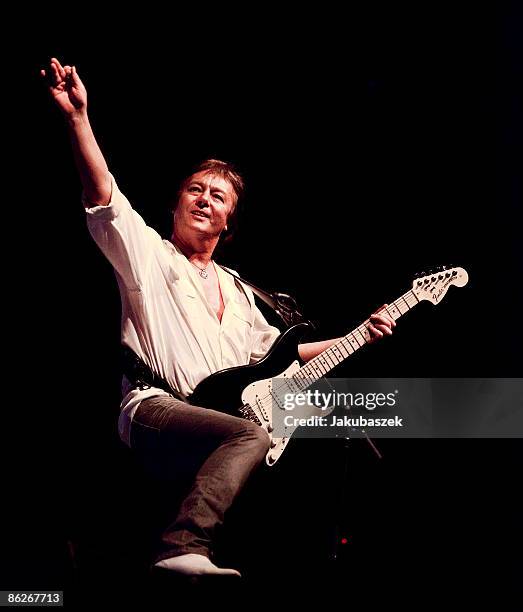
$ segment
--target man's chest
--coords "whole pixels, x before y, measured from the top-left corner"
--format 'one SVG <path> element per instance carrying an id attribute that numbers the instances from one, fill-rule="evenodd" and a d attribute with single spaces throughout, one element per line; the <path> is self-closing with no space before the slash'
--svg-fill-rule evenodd
<path id="1" fill-rule="evenodd" d="M 218 279 L 216 275 L 211 275 L 206 279 L 202 279 L 202 286 L 205 296 L 210 307 L 217 316 L 220 321 L 221 321 L 224 309 L 224 302 Z"/>

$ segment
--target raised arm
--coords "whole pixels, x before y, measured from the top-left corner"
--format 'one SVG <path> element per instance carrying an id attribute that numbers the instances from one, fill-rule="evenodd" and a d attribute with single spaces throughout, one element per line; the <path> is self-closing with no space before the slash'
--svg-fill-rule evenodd
<path id="1" fill-rule="evenodd" d="M 47 70 L 41 70 L 41 76 L 47 79 L 49 90 L 55 102 L 65 117 L 70 135 L 75 161 L 83 187 L 85 198 L 91 206 L 101 205 L 105 206 L 110 202 L 111 194 L 111 180 L 105 159 L 97 143 L 88 118 L 87 107 L 87 93 L 86 89 L 77 73 L 75 66 L 62 66 L 56 58 L 51 58 L 50 64 Z"/>

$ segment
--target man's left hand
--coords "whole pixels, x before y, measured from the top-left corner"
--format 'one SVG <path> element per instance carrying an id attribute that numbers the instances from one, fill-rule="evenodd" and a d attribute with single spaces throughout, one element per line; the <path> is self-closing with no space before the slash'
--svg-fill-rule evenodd
<path id="1" fill-rule="evenodd" d="M 396 328 L 396 323 L 391 316 L 387 313 L 385 309 L 389 304 L 385 304 L 379 308 L 370 316 L 370 320 L 367 326 L 371 337 L 369 343 L 373 343 L 386 335 L 392 335 L 394 326 Z"/>

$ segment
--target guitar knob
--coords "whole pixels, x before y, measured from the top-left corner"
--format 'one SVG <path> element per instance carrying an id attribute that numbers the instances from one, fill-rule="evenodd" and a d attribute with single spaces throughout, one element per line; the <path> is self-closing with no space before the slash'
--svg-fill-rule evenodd
<path id="1" fill-rule="evenodd" d="M 431 279 L 432 282 L 435 282 L 436 281 L 436 277 L 433 276 Z"/>
<path id="2" fill-rule="evenodd" d="M 267 432 L 270 433 L 274 430 L 274 427 L 273 426 L 269 424 L 267 427 Z"/>
<path id="3" fill-rule="evenodd" d="M 269 464 L 270 463 L 274 463 L 276 461 L 276 457 L 271 453 L 268 457 Z"/>
<path id="4" fill-rule="evenodd" d="M 272 439 L 270 443 L 270 448 L 275 448 L 277 445 L 277 443 L 275 439 Z"/>

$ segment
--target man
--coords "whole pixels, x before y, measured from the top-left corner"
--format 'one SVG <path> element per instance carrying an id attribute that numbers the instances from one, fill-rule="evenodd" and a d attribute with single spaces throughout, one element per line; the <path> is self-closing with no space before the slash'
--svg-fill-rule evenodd
<path id="1" fill-rule="evenodd" d="M 135 386 L 127 379 L 119 424 L 120 436 L 138 452 L 148 452 L 151 447 L 198 454 L 200 458 L 192 485 L 174 521 L 164 532 L 153 566 L 184 575 L 240 575 L 236 570 L 218 567 L 210 560 L 213 537 L 224 516 L 250 475 L 261 463 L 269 447 L 269 438 L 263 429 L 247 420 L 191 405 L 183 401 L 201 380 L 221 369 L 255 362 L 265 355 L 280 332 L 268 324 L 256 306 L 251 291 L 214 263 L 211 256 L 229 224 L 243 190 L 243 181 L 229 164 L 216 160 L 206 160 L 183 182 L 174 215 L 171 241 L 164 240 L 144 222 L 121 193 L 96 142 L 87 114 L 87 92 L 74 67 L 64 66 L 52 57 L 48 71 L 42 70 L 41 75 L 48 79 L 50 92 L 67 121 L 76 164 L 83 186 L 83 197 L 89 229 L 95 241 L 114 267 L 122 299 L 122 344 L 130 349 L 161 384 Z M 395 322 L 385 314 L 373 314 L 368 328 L 374 340 L 392 332 Z M 300 357 L 307 362 L 337 340 L 299 345 Z"/>

